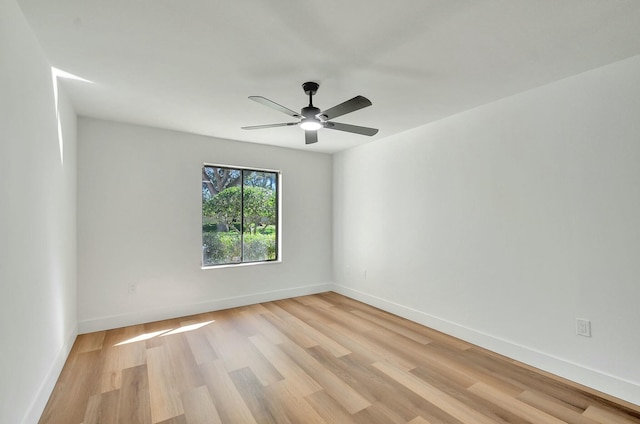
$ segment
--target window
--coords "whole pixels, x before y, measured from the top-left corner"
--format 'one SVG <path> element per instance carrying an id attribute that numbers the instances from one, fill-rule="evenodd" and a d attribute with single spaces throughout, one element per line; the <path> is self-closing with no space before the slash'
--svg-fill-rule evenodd
<path id="1" fill-rule="evenodd" d="M 279 238 L 278 218 L 279 192 L 279 171 L 259 170 L 212 165 L 204 165 L 202 173 L 202 267 L 221 265 L 275 261 L 279 258 L 278 246 Z"/>

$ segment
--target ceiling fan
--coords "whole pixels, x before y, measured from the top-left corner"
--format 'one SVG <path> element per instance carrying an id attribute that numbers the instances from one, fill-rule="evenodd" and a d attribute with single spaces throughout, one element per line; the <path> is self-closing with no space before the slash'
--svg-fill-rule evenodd
<path id="1" fill-rule="evenodd" d="M 313 82 L 305 82 L 302 86 L 305 92 L 309 97 L 309 105 L 305 107 L 298 113 L 292 110 L 261 96 L 249 96 L 250 99 L 284 113 L 295 118 L 300 118 L 298 122 L 281 123 L 240 127 L 243 129 L 248 130 L 288 126 L 298 125 L 305 130 L 305 143 L 309 144 L 318 142 L 317 130 L 324 128 L 354 133 L 363 135 L 372 136 L 378 132 L 378 129 L 334 122 L 329 120 L 372 105 L 371 101 L 362 96 L 357 96 L 333 107 L 323 111 L 314 106 L 312 102 L 312 98 L 316 93 L 320 84 Z"/>

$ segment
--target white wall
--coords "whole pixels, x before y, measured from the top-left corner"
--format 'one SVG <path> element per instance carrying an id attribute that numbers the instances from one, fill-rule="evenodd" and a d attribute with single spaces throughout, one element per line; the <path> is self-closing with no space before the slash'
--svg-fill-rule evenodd
<path id="1" fill-rule="evenodd" d="M 217 139 L 201 136 L 85 118 L 79 119 L 78 215 L 78 312 L 80 331 L 84 332 L 309 293 L 329 290 L 331 281 L 331 159 L 329 155 Z M 282 263 L 201 270 L 201 170 L 203 163 L 209 163 L 282 170 Z M 137 285 L 136 293 L 129 293 L 128 286 L 132 283 Z"/>
<path id="2" fill-rule="evenodd" d="M 335 156 L 334 163 L 334 277 L 339 291 L 640 405 L 640 220 L 640 57 L 635 57 L 478 108 Z M 593 338 L 575 335 L 575 318 L 591 319 Z"/>
<path id="3" fill-rule="evenodd" d="M 76 308 L 76 118 L 62 91 L 59 104 L 64 148 L 58 137 L 57 113 L 54 99 L 51 69 L 15 0 L 0 0 L 0 406 L 0 423 L 37 423 L 77 333 Z"/>

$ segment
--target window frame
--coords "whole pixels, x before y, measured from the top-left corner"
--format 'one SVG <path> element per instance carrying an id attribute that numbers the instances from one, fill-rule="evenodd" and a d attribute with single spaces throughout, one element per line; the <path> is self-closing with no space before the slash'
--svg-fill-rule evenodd
<path id="1" fill-rule="evenodd" d="M 282 182 L 282 173 L 280 170 L 221 164 L 211 163 L 204 162 L 202 166 L 201 171 L 201 179 L 206 167 L 215 168 L 223 168 L 235 170 L 239 170 L 243 173 L 241 179 L 241 205 L 242 203 L 241 213 L 244 218 L 244 171 L 257 172 L 274 173 L 276 177 L 275 187 L 276 193 L 276 231 L 275 235 L 276 249 L 275 259 L 260 260 L 254 261 L 244 261 L 244 257 L 240 262 L 236 262 L 217 264 L 205 264 L 203 237 L 204 233 L 202 230 L 202 207 L 204 199 L 201 193 L 201 205 L 200 209 L 201 217 L 201 228 L 200 232 L 201 248 L 201 269 L 216 269 L 230 267 L 238 267 L 280 263 L 282 262 L 282 216 L 281 212 L 282 208 L 282 198 L 281 194 Z M 242 225 L 241 239 L 243 256 L 244 256 L 244 221 Z"/>

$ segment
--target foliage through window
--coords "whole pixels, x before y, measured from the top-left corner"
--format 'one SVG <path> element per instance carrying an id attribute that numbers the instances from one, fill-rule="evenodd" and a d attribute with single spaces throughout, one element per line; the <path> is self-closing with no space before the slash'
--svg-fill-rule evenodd
<path id="1" fill-rule="evenodd" d="M 280 174 L 276 171 L 256 170 L 218 166 L 204 165 L 202 173 L 202 261 L 204 266 L 270 261 L 278 260 L 278 178 Z"/>

